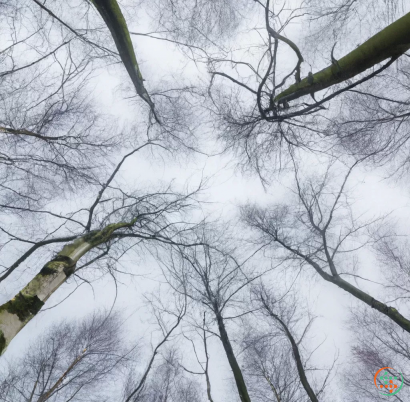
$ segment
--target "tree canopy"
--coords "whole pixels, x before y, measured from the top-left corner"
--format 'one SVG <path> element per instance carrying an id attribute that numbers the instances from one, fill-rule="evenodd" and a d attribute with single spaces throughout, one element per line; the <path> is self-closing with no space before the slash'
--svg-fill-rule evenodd
<path id="1" fill-rule="evenodd" d="M 0 296 L 0 401 L 74 401 L 163 402 L 168 401 L 315 402 L 362 401 L 407 400 L 410 394 L 409 230 L 410 111 L 410 4 L 401 0 L 239 0 L 153 0 L 68 0 L 0 0 Z"/>

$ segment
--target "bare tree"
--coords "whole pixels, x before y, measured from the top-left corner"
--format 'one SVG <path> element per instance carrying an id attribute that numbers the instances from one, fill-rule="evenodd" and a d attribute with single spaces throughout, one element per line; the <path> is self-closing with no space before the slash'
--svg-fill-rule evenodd
<path id="1" fill-rule="evenodd" d="M 386 294 L 390 296 L 392 300 L 401 302 L 408 309 L 410 278 L 410 265 L 409 242 L 407 235 L 398 230 L 397 225 L 386 223 L 382 226 L 382 224 L 371 233 L 374 240 L 373 248 L 376 254 L 383 279 L 387 282 L 383 288 Z"/>
<path id="2" fill-rule="evenodd" d="M 315 402 L 322 399 L 322 394 L 328 382 L 334 363 L 327 373 L 320 387 L 313 386 L 312 379 L 308 380 L 307 373 L 319 369 L 315 368 L 309 368 L 307 364 L 312 355 L 305 359 L 302 356 L 302 343 L 311 328 L 314 318 L 307 314 L 307 321 L 302 319 L 302 310 L 298 305 L 302 304 L 294 294 L 290 295 L 288 290 L 282 297 L 276 297 L 272 291 L 268 289 L 266 284 L 261 283 L 252 290 L 254 301 L 259 308 L 255 308 L 257 316 L 258 310 L 264 317 L 269 319 L 272 332 L 255 334 L 248 340 L 250 348 L 247 352 L 247 358 L 251 365 L 249 369 L 249 375 L 258 376 L 267 382 L 277 401 L 280 402 L 304 400 L 307 394 L 310 401 Z M 304 328 L 300 329 L 301 335 L 296 338 L 297 328 L 302 320 L 307 322 Z M 290 361 L 289 351 L 294 359 Z M 257 317 L 261 322 L 264 318 Z M 247 341 L 244 346 L 248 349 Z M 270 346 L 274 349 L 269 350 Z M 315 392 L 313 388 L 317 388 Z"/>
<path id="3" fill-rule="evenodd" d="M 33 343 L 22 358 L 17 359 L 10 363 L 3 371 L 0 382 L 0 400 L 5 402 L 12 401 L 36 402 L 55 401 L 72 401 L 99 400 L 109 394 L 111 385 L 122 376 L 122 371 L 135 356 L 136 348 L 127 346 L 120 332 L 121 322 L 119 314 L 96 313 L 80 321 L 61 323 L 52 327 Z"/>
<path id="4" fill-rule="evenodd" d="M 291 351 L 288 345 L 275 334 L 271 331 L 270 333 L 262 333 L 261 331 L 249 330 L 244 337 L 244 373 L 252 400 L 264 402 L 273 400 L 278 401 L 290 402 L 300 400 L 300 383 L 297 374 L 294 369 L 294 362 Z"/>
<path id="5" fill-rule="evenodd" d="M 182 359 L 178 345 L 180 336 L 177 332 L 181 325 L 187 311 L 187 296 L 176 293 L 170 298 L 160 293 L 156 295 L 145 296 L 151 309 L 161 336 L 157 344 L 152 347 L 152 354 L 143 371 L 139 370 L 140 363 L 130 370 L 124 386 L 123 397 L 124 402 L 133 402 L 144 401 L 148 402 L 177 401 L 193 401 L 198 402 L 202 401 L 202 393 L 197 382 L 192 379 L 191 373 L 187 376 L 188 371 L 180 363 Z"/>
<path id="6" fill-rule="evenodd" d="M 310 28 L 305 37 L 306 46 L 317 50 L 325 42 L 329 42 L 332 46 L 336 41 L 339 46 L 343 46 L 342 40 L 345 36 L 362 30 L 362 29 L 371 25 L 376 32 L 379 31 L 396 20 L 406 12 L 405 2 L 401 0 L 391 0 L 387 1 L 379 0 L 368 0 L 365 2 L 358 2 L 346 0 L 337 0 L 333 2 L 324 3 L 317 0 L 308 0 L 307 4 L 309 11 L 309 16 Z M 363 36 L 368 36 L 367 31 L 361 31 Z M 332 34 L 325 37 L 324 32 Z M 319 38 L 323 39 L 321 43 L 317 42 Z"/>
<path id="7" fill-rule="evenodd" d="M 392 391 L 395 395 L 388 395 L 389 400 L 393 398 L 398 401 L 405 401 L 409 397 L 408 387 L 409 383 L 410 355 L 409 334 L 405 331 L 396 327 L 392 322 L 366 307 L 360 307 L 352 311 L 349 325 L 355 337 L 351 349 L 353 359 L 344 373 L 344 383 L 350 382 L 354 386 L 355 392 L 346 392 L 351 401 L 380 401 L 386 400 L 386 393 Z M 393 225 L 383 224 L 373 234 L 375 242 L 373 246 L 376 252 L 383 280 L 383 294 L 390 297 L 392 302 L 400 303 L 401 308 L 408 313 L 408 256 L 407 237 L 397 233 L 397 229 Z M 388 372 L 389 376 L 396 377 L 398 381 L 394 381 L 396 388 L 389 389 L 390 382 L 382 381 L 383 372 Z M 389 367 L 377 376 L 376 375 L 383 367 Z M 401 384 L 403 384 L 399 392 L 395 393 Z"/>
<path id="8" fill-rule="evenodd" d="M 208 350 L 208 339 L 213 335 L 208 332 L 208 326 L 206 318 L 206 313 L 204 310 L 203 315 L 202 326 L 196 325 L 195 324 L 194 329 L 197 335 L 199 335 L 203 348 L 204 358 L 205 362 L 201 361 L 194 340 L 190 337 L 184 334 L 184 337 L 189 340 L 192 346 L 193 351 L 197 362 L 200 367 L 201 371 L 199 372 L 188 369 L 180 363 L 178 363 L 184 371 L 196 375 L 204 375 L 206 383 L 207 396 L 208 402 L 214 402 L 212 397 L 210 376 L 209 365 L 210 358 Z"/>
<path id="9" fill-rule="evenodd" d="M 392 322 L 366 307 L 354 309 L 350 322 L 350 327 L 354 334 L 355 339 L 352 345 L 352 360 L 345 371 L 344 382 L 349 385 L 346 390 L 346 396 L 349 401 L 384 401 L 388 399 L 399 401 L 406 401 L 409 396 L 408 386 L 410 382 L 409 337 L 408 333 L 396 327 Z M 397 386 L 404 384 L 397 394 L 385 396 L 391 389 L 380 388 L 381 385 L 385 386 L 385 382 L 380 377 L 386 370 L 392 377 L 397 377 L 399 381 L 394 381 L 396 386 L 392 391 L 397 391 Z M 375 385 L 375 375 L 384 367 L 389 367 L 376 377 Z"/>
<path id="10" fill-rule="evenodd" d="M 5 15 L 2 23 L 13 28 L 6 34 L 5 47 L 2 52 L 4 70 L 0 75 L 0 133 L 1 137 L 0 182 L 0 195 L 1 211 L 10 206 L 7 212 L 11 212 L 13 208 L 42 207 L 48 202 L 87 185 L 94 185 L 98 183 L 98 173 L 103 170 L 102 161 L 114 150 L 119 150 L 118 145 L 121 137 L 119 131 L 116 139 L 111 134 L 115 123 L 99 113 L 92 101 L 89 88 L 90 74 L 95 65 L 92 51 L 85 55 L 85 49 L 78 46 L 74 39 L 60 33 L 51 21 L 41 21 L 41 15 L 29 7 L 22 7 Z M 25 27 L 34 25 L 33 29 L 26 32 Z"/>
<path id="11" fill-rule="evenodd" d="M 99 192 L 89 207 L 72 213 L 71 217 L 77 212 L 83 213 L 81 220 L 60 216 L 64 221 L 76 224 L 75 234 L 55 238 L 51 241 L 34 241 L 14 236 L 6 231 L 14 240 L 33 244 L 27 251 L 3 273 L 2 280 L 6 279 L 16 268 L 37 250 L 51 243 L 67 243 L 54 257 L 45 262 L 44 266 L 14 298 L 0 306 L 0 335 L 2 352 L 14 337 L 42 307 L 47 299 L 76 271 L 76 265 L 80 258 L 88 254 L 90 258 L 83 267 L 91 264 L 106 256 L 114 244 L 130 241 L 125 249 L 142 246 L 153 241 L 165 246 L 190 244 L 189 231 L 197 225 L 184 220 L 184 214 L 193 208 L 193 197 L 200 188 L 186 194 L 178 193 L 169 187 L 161 191 L 143 194 L 129 193 L 120 188 L 112 187 L 112 182 L 126 159 L 144 147 L 153 144 L 149 141 L 123 157 L 106 182 L 102 184 Z M 117 248 L 118 256 L 124 255 L 125 251 Z M 111 192 L 109 197 L 106 191 Z M 89 255 L 93 251 L 97 253 Z"/>
<path id="12" fill-rule="evenodd" d="M 250 272 L 246 264 L 249 257 L 240 264 L 234 256 L 234 249 L 227 251 L 222 251 L 223 249 L 228 250 L 227 243 L 214 227 L 211 234 L 211 228 L 207 228 L 197 240 L 205 245 L 186 249 L 177 249 L 165 264 L 169 281 L 176 290 L 187 295 L 189 298 L 210 310 L 217 326 L 217 332 L 212 331 L 220 340 L 223 346 L 235 380 L 237 390 L 241 401 L 250 401 L 250 399 L 243 374 L 228 334 L 226 322 L 247 313 L 241 309 L 241 295 L 248 285 L 261 276 L 267 269 L 254 270 Z M 212 241 L 208 240 L 211 235 Z"/>
<path id="13" fill-rule="evenodd" d="M 350 32 L 339 24 L 329 25 L 323 40 L 313 39 L 302 48 L 303 38 L 308 36 L 310 26 L 314 32 L 316 24 L 321 25 L 320 16 L 331 18 L 332 11 L 343 13 L 344 8 L 350 8 L 356 19 L 369 18 L 367 11 L 368 7 L 351 2 L 340 1 L 340 7 L 322 2 L 303 2 L 288 8 L 285 2 L 255 2 L 255 7 L 262 11 L 254 16 L 265 28 L 254 28 L 258 33 L 252 42 L 252 54 L 239 50 L 230 52 L 227 56 L 210 58 L 209 108 L 212 112 L 218 137 L 227 149 L 235 153 L 242 168 L 256 172 L 267 186 L 270 171 L 283 169 L 296 148 L 305 152 L 338 155 L 351 154 L 357 159 L 372 155 L 374 164 L 379 165 L 388 161 L 397 169 L 397 165 L 408 166 L 407 90 L 408 62 L 405 51 L 398 50 L 407 39 L 398 39 L 400 30 L 393 25 L 408 26 L 404 21 L 410 17 L 396 12 L 398 20 L 390 24 L 389 18 L 382 30 L 369 39 L 352 51 L 351 41 L 345 41 Z M 347 54 L 343 57 L 335 56 L 335 44 L 332 40 L 332 31 L 344 38 L 337 42 L 337 53 L 346 49 Z M 303 32 L 295 39 L 297 32 L 289 29 L 296 21 L 303 26 Z M 389 8 L 392 2 L 380 2 L 376 0 L 378 13 L 383 14 L 383 8 Z M 384 50 L 385 35 L 399 42 Z M 319 72 L 312 74 L 313 65 L 318 66 Z M 320 58 L 315 50 L 320 47 Z M 368 51 L 371 46 L 375 53 Z M 384 56 L 386 61 L 380 65 Z M 305 95 L 311 95 L 312 101 Z"/>
<path id="14" fill-rule="evenodd" d="M 178 309 L 175 313 L 172 308 L 166 307 L 164 303 L 157 298 L 153 300 L 149 299 L 157 324 L 161 332 L 162 338 L 154 348 L 150 359 L 145 370 L 138 381 L 130 377 L 130 378 L 126 385 L 124 393 L 124 398 L 125 402 L 135 402 L 144 400 L 147 390 L 148 379 L 154 369 L 154 362 L 158 353 L 171 338 L 176 329 L 180 326 L 182 320 L 186 313 L 187 305 L 187 300 L 179 295 L 176 295 L 173 305 Z M 166 390 L 170 385 L 171 378 L 167 377 L 171 375 L 173 361 L 172 363 L 173 358 L 171 355 L 170 362 L 167 361 L 166 367 L 167 383 Z M 172 318 L 176 318 L 175 322 L 168 324 L 167 316 L 171 316 Z M 163 396 L 163 399 L 167 400 L 167 396 Z"/>
<path id="15" fill-rule="evenodd" d="M 114 151 L 117 155 L 135 144 L 136 134 L 149 130 L 151 137 L 160 138 L 166 147 L 174 148 L 184 146 L 192 147 L 194 143 L 194 124 L 183 111 L 193 108 L 189 89 L 181 96 L 182 88 L 166 88 L 156 85 L 155 95 L 163 115 L 161 126 L 152 123 L 150 118 L 143 118 L 139 129 L 132 127 L 132 138 L 118 128 L 118 119 L 102 113 L 93 95 L 93 86 L 97 83 L 93 77 L 98 68 L 123 60 L 141 96 L 153 107 L 152 103 L 142 83 L 127 26 L 124 21 L 124 35 L 115 31 L 115 16 L 124 20 L 117 2 L 102 2 L 100 7 L 115 38 L 125 38 L 126 44 L 115 43 L 121 48 L 120 55 L 105 46 L 110 36 L 101 25 L 101 19 L 88 2 L 64 3 L 26 0 L 18 4 L 7 4 L 7 12 L 2 15 L 2 28 L 0 34 L 4 41 L 4 47 L 0 49 L 0 55 L 3 67 L 0 73 L 0 134 L 3 139 L 0 149 L 0 199 L 1 209 L 8 207 L 7 213 L 23 208 L 43 207 L 52 200 L 91 186 L 98 186 L 101 174 L 105 173 Z M 111 8 L 107 15 L 103 13 L 103 3 L 109 3 Z M 136 117 L 134 124 L 140 123 Z"/>
<path id="16" fill-rule="evenodd" d="M 351 276 L 358 279 L 365 279 L 355 273 L 346 263 L 346 254 L 355 252 L 371 241 L 364 231 L 373 222 L 359 222 L 350 211 L 349 202 L 345 198 L 345 186 L 350 174 L 356 163 L 347 170 L 338 189 L 333 183 L 329 168 L 321 180 L 313 179 L 302 183 L 297 168 L 295 173 L 297 203 L 291 205 L 276 205 L 266 209 L 249 205 L 242 208 L 242 218 L 249 228 L 253 229 L 261 241 L 277 245 L 284 251 L 284 258 L 293 258 L 309 266 L 323 279 L 337 286 L 390 319 L 406 331 L 410 333 L 410 321 L 395 308 L 387 305 L 342 277 Z M 361 234 L 364 238 L 360 239 Z"/>
<path id="17" fill-rule="evenodd" d="M 384 362 L 391 350 L 393 364 L 405 371 L 407 338 L 410 327 L 406 305 L 409 289 L 407 244 L 382 231 L 366 233 L 377 220 L 362 223 L 354 218 L 344 191 L 352 166 L 336 188 L 328 169 L 323 180 L 301 181 L 297 162 L 306 154 L 345 157 L 378 165 L 389 162 L 394 170 L 405 171 L 409 165 L 409 19 L 408 8 L 402 0 L 350 0 L 288 2 L 284 1 L 174 0 L 119 2 L 115 0 L 71 0 L 67 2 L 32 0 L 0 1 L 0 161 L 0 285 L 4 291 L 0 307 L 0 355 L 18 332 L 39 312 L 53 293 L 69 280 L 90 284 L 96 275 L 137 275 L 143 256 L 153 257 L 163 264 L 165 277 L 185 301 L 162 307 L 156 317 L 163 333 L 144 369 L 135 371 L 127 379 L 123 401 L 197 401 L 206 396 L 212 402 L 208 346 L 210 335 L 222 341 L 241 400 L 300 401 L 321 399 L 323 388 L 312 380 L 301 340 L 300 327 L 294 326 L 294 316 L 262 288 L 250 308 L 248 286 L 268 270 L 262 257 L 252 268 L 240 242 L 233 246 L 192 212 L 198 205 L 203 182 L 193 189 L 179 189 L 172 183 L 134 186 L 120 176 L 126 164 L 136 157 L 176 157 L 176 152 L 205 153 L 214 146 L 215 136 L 227 150 L 236 153 L 243 168 L 256 171 L 266 188 L 271 178 L 266 173 L 287 163 L 295 172 L 295 203 L 264 208 L 251 205 L 241 209 L 246 228 L 256 233 L 257 250 L 273 250 L 278 261 L 305 266 L 383 315 L 378 327 L 374 313 L 363 314 L 369 339 L 362 338 L 353 352 L 366 378 L 374 367 L 365 359 Z M 74 350 L 61 364 L 57 361 L 65 346 L 59 341 L 50 350 L 60 371 L 44 372 L 39 379 L 31 372 L 10 371 L 1 386 L 5 398 L 32 401 L 86 399 L 85 389 L 93 389 L 77 371 L 88 356 L 88 349 Z M 368 281 L 348 259 L 367 245 L 374 246 L 381 262 L 388 267 L 389 295 L 394 300 L 365 291 L 356 281 Z M 134 107 L 132 116 L 113 116 L 102 112 L 94 87 L 104 85 L 97 73 L 108 69 L 127 74 L 121 88 Z M 196 353 L 199 339 L 204 359 L 195 356 L 200 368 L 192 371 L 173 349 L 158 356 L 185 318 L 186 296 L 201 317 L 194 322 L 195 341 L 184 334 Z M 149 76 L 151 59 L 144 65 L 144 55 L 137 46 L 144 40 L 160 40 L 181 51 L 182 61 L 194 66 L 174 75 L 171 63 L 159 54 L 154 63 L 163 64 L 164 77 Z M 230 324 L 252 314 L 253 319 L 271 323 L 274 336 L 248 336 L 250 344 L 243 359 L 257 376 L 242 367 Z M 191 374 L 206 380 L 207 395 L 201 395 Z M 120 266 L 126 255 L 134 265 L 124 274 Z M 269 393 L 255 391 L 261 380 Z M 162 320 L 169 313 L 176 321 L 171 324 Z M 278 373 L 278 363 L 286 365 L 285 373 Z M 50 349 L 40 346 L 45 361 Z M 365 26 L 374 17 L 381 16 L 376 24 Z M 212 315 L 212 322 L 202 314 L 204 308 Z M 395 341 L 387 344 L 381 341 L 386 335 Z"/>
<path id="18" fill-rule="evenodd" d="M 267 49 L 263 57 L 268 56 L 268 61 L 266 71 L 259 75 L 256 69 L 251 68 L 256 75 L 256 81 L 260 83 L 253 88 L 224 73 L 217 72 L 213 73 L 226 78 L 246 89 L 256 97 L 257 108 L 262 118 L 269 121 L 283 121 L 298 116 L 320 110 L 323 104 L 341 93 L 354 87 L 366 81 L 385 69 L 408 50 L 410 46 L 408 42 L 407 22 L 410 17 L 409 13 L 396 21 L 354 50 L 338 60 L 331 54 L 332 65 L 314 74 L 310 71 L 308 77 L 301 79 L 301 67 L 304 59 L 298 46 L 291 40 L 280 33 L 293 19 L 301 17 L 309 9 L 304 10 L 303 6 L 291 10 L 284 23 L 283 22 L 278 30 L 271 26 L 270 19 L 280 21 L 285 7 L 276 12 L 271 10 L 270 0 L 263 2 L 257 2 L 263 9 L 264 13 L 266 30 L 268 34 Z M 302 109 L 293 111 L 285 110 L 281 114 L 279 107 L 283 109 L 289 109 L 289 102 L 299 98 L 327 88 L 353 77 L 389 58 L 392 59 L 382 68 L 354 83 L 310 105 L 301 104 Z M 279 42 L 283 42 L 292 49 L 297 58 L 296 66 L 289 72 L 279 84 L 275 86 L 275 78 L 278 61 L 277 59 Z M 296 83 L 282 91 L 282 87 L 294 76 Z M 273 78 L 273 88 L 271 88 Z"/>
<path id="19" fill-rule="evenodd" d="M 178 357 L 175 350 L 170 349 L 161 360 L 160 364 L 153 369 L 151 376 L 144 387 L 136 397 L 131 401 L 146 402 L 163 402 L 167 401 L 174 402 L 199 402 L 203 401 L 202 394 L 197 382 L 185 373 L 178 364 Z"/>
<path id="20" fill-rule="evenodd" d="M 174 89 L 157 90 L 156 95 L 164 100 L 160 104 L 165 105 L 161 125 L 145 118 L 142 129 L 133 127 L 133 138 L 113 128 L 116 124 L 106 116 L 100 117 L 91 101 L 87 87 L 90 75 L 102 63 L 118 62 L 118 54 L 105 46 L 107 35 L 94 19 L 89 3 L 82 2 L 81 7 L 71 14 L 69 5 L 23 0 L 24 6 L 10 5 L 8 12 L 2 17 L 9 30 L 2 31 L 7 38 L 6 47 L 0 51 L 5 67 L 0 76 L 0 84 L 3 89 L 1 102 L 0 131 L 5 136 L 0 163 L 0 209 L 9 216 L 1 225 L 2 254 L 18 251 L 20 257 L 10 264 L 5 260 L 0 278 L 1 283 L 40 250 L 45 252 L 42 269 L 38 269 L 18 294 L 0 307 L 0 343 L 2 352 L 14 336 L 39 310 L 50 296 L 76 269 L 77 260 L 87 254 L 87 259 L 79 269 L 84 270 L 104 258 L 116 259 L 134 247 L 161 237 L 163 245 L 182 244 L 191 226 L 179 212 L 188 211 L 194 205 L 188 200 L 198 191 L 177 195 L 170 185 L 160 186 L 158 190 L 141 193 L 113 181 L 124 162 L 134 154 L 146 148 L 173 151 L 184 148 L 192 150 L 193 118 L 184 120 L 182 104 L 186 108 L 193 106 L 181 94 L 186 92 Z M 142 82 L 126 24 L 118 4 L 114 2 L 94 2 L 109 28 L 122 59 L 140 95 L 153 106 Z M 66 195 L 78 194 L 85 186 L 95 192 L 95 197 L 87 206 L 59 213 L 46 205 Z M 127 153 L 118 162 L 118 155 L 112 155 L 112 151 L 118 151 L 127 147 Z M 25 222 L 19 233 L 15 222 L 22 218 Z M 190 138 L 189 144 L 180 134 Z M 73 277 L 81 278 L 76 271 Z M 88 18 L 77 18 L 82 14 Z"/>

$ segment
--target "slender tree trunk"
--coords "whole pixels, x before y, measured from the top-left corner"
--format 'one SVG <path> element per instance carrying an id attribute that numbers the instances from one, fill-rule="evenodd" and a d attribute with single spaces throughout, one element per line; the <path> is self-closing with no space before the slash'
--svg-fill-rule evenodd
<path id="1" fill-rule="evenodd" d="M 269 377 L 270 376 L 264 375 L 264 377 L 268 383 L 274 394 L 276 398 L 277 402 L 282 402 L 280 397 L 275 387 Z"/>
<path id="2" fill-rule="evenodd" d="M 45 402 L 62 383 L 66 377 L 70 372 L 84 356 L 86 350 L 85 348 L 82 352 L 73 362 L 68 368 L 60 377 L 52 387 L 51 387 L 49 391 L 48 391 L 39 398 L 37 402 Z"/>
<path id="3" fill-rule="evenodd" d="M 66 280 L 75 270 L 76 264 L 81 257 L 95 247 L 108 241 L 115 230 L 132 225 L 129 223 L 121 222 L 117 224 L 112 224 L 99 231 L 93 231 L 77 239 L 73 242 L 64 246 L 62 250 L 51 261 L 47 262 L 40 272 L 12 299 L 0 306 L 0 355 L 4 352 L 7 346 L 17 334 L 40 310 L 46 301 Z"/>
<path id="4" fill-rule="evenodd" d="M 289 246 L 279 239 L 274 239 L 286 249 L 304 260 L 315 269 L 316 272 L 325 280 L 334 284 L 383 314 L 395 322 L 408 333 L 410 333 L 410 321 L 399 313 L 395 308 L 387 306 L 386 304 L 377 300 L 370 295 L 341 278 L 338 274 L 334 266 L 330 265 L 333 274 L 330 274 L 324 271 L 314 260 Z"/>
<path id="5" fill-rule="evenodd" d="M 203 326 L 203 339 L 205 355 L 206 359 L 205 368 L 205 373 L 207 388 L 207 394 L 209 402 L 214 402 L 212 398 L 211 391 L 211 385 L 209 375 L 209 358 L 207 344 L 206 333 L 205 329 L 206 321 L 206 314 L 204 311 Z"/>
<path id="6" fill-rule="evenodd" d="M 400 56 L 410 48 L 410 12 L 372 37 L 354 50 L 335 62 L 330 66 L 314 74 L 313 75 L 313 82 L 308 82 L 308 78 L 304 78 L 300 83 L 296 83 L 277 95 L 274 100 L 277 102 L 290 101 L 309 94 L 322 90 L 353 77 L 389 58 L 396 58 Z"/>
<path id="7" fill-rule="evenodd" d="M 278 321 L 284 330 L 286 335 L 289 340 L 291 344 L 293 353 L 297 368 L 300 380 L 307 394 L 312 402 L 319 402 L 306 376 L 305 370 L 302 361 L 299 351 L 298 346 L 288 328 L 286 324 L 280 319 L 278 315 L 274 314 L 272 310 L 262 297 L 262 301 L 265 308 L 269 314 L 274 320 Z"/>
<path id="8" fill-rule="evenodd" d="M 386 316 L 396 323 L 407 332 L 410 333 L 410 321 L 399 313 L 395 308 L 388 306 L 384 303 L 377 300 L 370 295 L 341 278 L 337 273 L 335 275 L 331 275 L 326 272 L 314 261 L 310 258 L 300 253 L 285 245 L 285 248 L 291 251 L 295 254 L 301 257 L 312 266 L 323 279 L 336 285 L 339 287 L 378 311 Z M 280 244 L 284 245 L 282 241 Z"/>
<path id="9" fill-rule="evenodd" d="M 91 0 L 95 7 L 99 12 L 110 31 L 122 61 L 130 77 L 139 96 L 145 100 L 150 106 L 153 111 L 154 105 L 147 92 L 144 85 L 144 80 L 141 74 L 131 39 L 126 21 L 116 0 Z"/>
<path id="10" fill-rule="evenodd" d="M 395 308 L 388 306 L 384 303 L 377 300 L 368 294 L 364 292 L 357 288 L 353 285 L 339 277 L 332 277 L 329 281 L 335 284 L 339 287 L 346 291 L 376 310 L 385 315 L 396 323 L 407 332 L 410 333 L 410 321 L 399 313 Z"/>
<path id="11" fill-rule="evenodd" d="M 226 353 L 230 366 L 232 370 L 238 391 L 241 401 L 242 402 L 251 402 L 245 382 L 240 368 L 233 351 L 224 323 L 223 319 L 221 315 L 217 309 L 215 313 L 217 319 L 218 327 L 221 338 L 222 343 Z"/>

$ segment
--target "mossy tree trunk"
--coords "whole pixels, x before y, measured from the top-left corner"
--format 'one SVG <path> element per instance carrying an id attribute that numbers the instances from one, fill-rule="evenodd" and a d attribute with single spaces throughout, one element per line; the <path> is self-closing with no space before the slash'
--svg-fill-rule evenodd
<path id="1" fill-rule="evenodd" d="M 91 0 L 103 19 L 110 31 L 122 61 L 130 77 L 139 96 L 147 102 L 153 111 L 154 105 L 146 90 L 143 82 L 144 80 L 141 74 L 135 53 L 126 21 L 116 0 Z"/>
<path id="2" fill-rule="evenodd" d="M 46 301 L 66 280 L 75 270 L 76 264 L 81 257 L 97 246 L 107 242 L 111 237 L 116 229 L 118 229 L 131 226 L 135 221 L 129 223 L 125 222 L 121 222 L 117 224 L 110 224 L 101 230 L 93 231 L 64 246 L 57 256 L 45 264 L 39 273 L 12 299 L 0 306 L 0 355 L 4 352 L 7 346 L 18 333 L 40 310 Z"/>
<path id="3" fill-rule="evenodd" d="M 389 58 L 397 58 L 410 48 L 410 12 L 378 33 L 336 62 L 330 66 L 314 74 L 313 75 L 313 81 L 307 77 L 278 94 L 273 100 L 278 103 L 293 100 L 305 95 L 311 94 L 329 87 L 353 77 Z"/>

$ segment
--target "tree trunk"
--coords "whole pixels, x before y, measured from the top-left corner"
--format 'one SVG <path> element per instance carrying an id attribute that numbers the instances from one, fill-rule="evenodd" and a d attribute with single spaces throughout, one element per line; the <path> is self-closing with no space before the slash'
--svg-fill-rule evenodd
<path id="1" fill-rule="evenodd" d="M 206 314 L 204 311 L 203 326 L 203 338 L 204 348 L 206 360 L 204 373 L 205 373 L 207 389 L 208 402 L 214 402 L 212 398 L 211 391 L 211 385 L 209 375 L 209 359 L 206 334 L 205 328 L 206 322 Z"/>
<path id="2" fill-rule="evenodd" d="M 299 351 L 298 346 L 288 328 L 286 324 L 280 319 L 278 315 L 274 314 L 270 307 L 267 303 L 263 301 L 265 307 L 273 319 L 274 319 L 280 323 L 284 330 L 286 335 L 289 340 L 291 344 L 293 353 L 297 368 L 300 380 L 311 402 L 318 402 L 316 395 L 311 387 L 306 375 L 305 371 Z"/>
<path id="3" fill-rule="evenodd" d="M 62 383 L 66 377 L 70 372 L 84 356 L 86 350 L 85 348 L 82 352 L 73 362 L 68 368 L 60 377 L 56 382 L 50 389 L 49 391 L 48 391 L 39 398 L 37 402 L 45 402 Z"/>
<path id="4" fill-rule="evenodd" d="M 331 277 L 330 282 L 332 282 L 342 289 L 346 291 L 376 310 L 385 315 L 389 318 L 396 323 L 407 332 L 410 333 L 410 321 L 400 314 L 395 308 L 388 306 L 384 303 L 377 300 L 368 294 L 362 291 L 341 278 L 339 277 Z"/>
<path id="5" fill-rule="evenodd" d="M 270 379 L 268 375 L 265 374 L 264 377 L 268 383 L 270 387 L 276 398 L 277 402 L 282 402 L 280 397 L 276 389 L 276 388 Z"/>
<path id="6" fill-rule="evenodd" d="M 116 0 L 91 0 L 103 19 L 110 31 L 122 61 L 130 77 L 139 96 L 145 100 L 150 106 L 152 110 L 154 106 L 143 84 L 143 78 L 141 74 L 132 43 L 127 24 L 119 6 Z"/>
<path id="7" fill-rule="evenodd" d="M 299 83 L 292 85 L 287 89 L 276 96 L 274 100 L 277 102 L 290 101 L 309 94 L 322 90 L 353 77 L 389 58 L 397 58 L 410 48 L 410 12 L 404 16 L 379 32 L 354 50 L 330 66 L 314 74 L 312 83 L 308 83 L 308 78 L 305 78 Z"/>
<path id="8" fill-rule="evenodd" d="M 123 227 L 130 226 L 130 223 L 121 222 L 117 224 L 112 224 L 99 231 L 93 231 L 64 246 L 57 256 L 48 262 L 34 278 L 12 299 L 0 306 L 0 355 L 4 352 L 7 346 L 17 334 L 39 311 L 47 300 L 66 280 L 75 270 L 76 264 L 80 258 L 93 248 L 108 241 L 115 230 Z"/>
<path id="9" fill-rule="evenodd" d="M 339 287 L 378 311 L 386 316 L 396 323 L 407 332 L 410 333 L 410 321 L 399 313 L 395 308 L 389 306 L 384 303 L 377 300 L 370 295 L 341 278 L 338 274 L 334 275 L 331 275 L 326 272 L 314 261 L 311 258 L 304 256 L 300 253 L 296 252 L 288 247 L 284 247 L 286 248 L 305 260 L 306 262 L 310 264 L 323 279 L 336 285 Z"/>
<path id="10" fill-rule="evenodd" d="M 251 402 L 243 376 L 240 368 L 235 356 L 226 331 L 222 316 L 217 310 L 215 313 L 217 319 L 219 332 L 220 334 L 222 343 L 224 348 L 231 368 L 234 376 L 239 395 L 242 402 Z"/>

